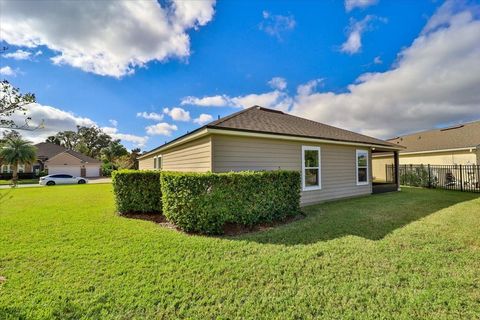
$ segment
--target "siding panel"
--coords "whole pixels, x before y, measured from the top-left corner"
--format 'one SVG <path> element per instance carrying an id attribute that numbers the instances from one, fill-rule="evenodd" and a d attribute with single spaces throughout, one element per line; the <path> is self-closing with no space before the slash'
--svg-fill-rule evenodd
<path id="1" fill-rule="evenodd" d="M 161 153 L 153 154 L 147 158 L 139 160 L 139 169 L 154 169 L 154 157 L 158 155 L 162 155 L 162 170 L 171 171 L 200 172 L 204 172 L 211 171 L 211 137 L 205 137 L 184 144 L 180 146 L 170 149 Z"/>
<path id="2" fill-rule="evenodd" d="M 321 168 L 322 190 L 302 191 L 301 204 L 306 205 L 339 198 L 364 195 L 372 193 L 371 178 L 371 166 L 370 164 L 369 185 L 356 186 L 356 149 L 367 149 L 363 147 L 345 146 L 340 145 L 304 143 L 289 141 L 282 141 L 270 139 L 251 138 L 214 135 L 212 139 L 213 151 L 213 172 L 221 172 L 251 170 L 274 170 L 278 169 L 293 170 L 301 171 L 301 155 L 302 145 L 315 146 L 321 146 Z"/>

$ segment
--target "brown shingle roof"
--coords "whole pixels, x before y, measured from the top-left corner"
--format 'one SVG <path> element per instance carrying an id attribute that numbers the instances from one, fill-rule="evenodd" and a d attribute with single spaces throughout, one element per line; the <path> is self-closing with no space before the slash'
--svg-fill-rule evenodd
<path id="1" fill-rule="evenodd" d="M 43 142 L 35 145 L 37 149 L 37 158 L 43 160 L 50 159 L 55 156 L 61 153 L 66 152 L 82 161 L 90 163 L 100 163 L 101 161 L 90 157 L 78 152 L 71 150 L 59 145 L 53 143 L 47 142 Z"/>
<path id="2" fill-rule="evenodd" d="M 430 151 L 451 149 L 464 148 L 474 148 L 480 144 L 480 121 L 476 121 L 447 128 L 430 130 L 411 134 L 387 140 L 396 144 L 401 144 L 407 148 L 401 152 L 413 152 Z"/>
<path id="3" fill-rule="evenodd" d="M 370 144 L 403 149 L 403 146 L 353 132 L 324 124 L 284 113 L 280 111 L 256 106 L 249 108 L 211 122 L 197 129 L 149 151 L 141 155 L 139 159 L 170 145 L 184 138 L 207 128 L 272 134 L 337 141 Z"/>
<path id="4" fill-rule="evenodd" d="M 386 141 L 353 132 L 328 125 L 303 118 L 287 114 L 280 111 L 254 106 L 218 120 L 211 122 L 205 126 L 210 128 L 234 130 L 284 135 L 310 138 L 314 138 L 337 141 L 361 143 L 372 144 L 384 146 L 399 146 L 396 144 L 394 145 Z"/>

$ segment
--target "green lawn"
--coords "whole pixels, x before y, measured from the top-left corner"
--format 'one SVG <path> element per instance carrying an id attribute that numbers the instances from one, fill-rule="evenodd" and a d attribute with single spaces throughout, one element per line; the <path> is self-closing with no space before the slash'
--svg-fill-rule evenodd
<path id="1" fill-rule="evenodd" d="M 268 231 L 231 238 L 220 238 L 187 235 L 146 221 L 122 218 L 115 215 L 111 185 L 76 185 L 47 188 L 32 188 L 0 190 L 0 278 L 0 311 L 0 319 L 117 319 L 170 318 L 221 319 L 252 318 L 303 319 L 314 318 L 337 319 L 478 319 L 480 315 L 480 199 L 477 194 L 405 188 L 401 193 L 385 194 L 323 204 L 306 208 L 306 219 Z"/>
<path id="2" fill-rule="evenodd" d="M 39 180 L 40 179 L 22 179 L 18 181 L 18 184 L 38 184 Z M 9 185 L 13 182 L 10 180 L 1 180 L 0 178 L 0 185 Z"/>

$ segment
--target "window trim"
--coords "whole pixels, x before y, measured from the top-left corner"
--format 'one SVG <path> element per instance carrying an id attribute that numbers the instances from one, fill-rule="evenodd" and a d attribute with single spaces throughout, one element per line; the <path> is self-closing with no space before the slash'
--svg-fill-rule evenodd
<path id="1" fill-rule="evenodd" d="M 160 155 L 156 156 L 154 156 L 154 170 L 161 170 L 162 166 L 162 156 Z"/>
<path id="2" fill-rule="evenodd" d="M 302 145 L 302 174 L 301 172 L 302 178 L 302 191 L 307 191 L 320 190 L 322 189 L 321 172 L 321 148 L 318 146 L 308 146 Z M 305 183 L 306 179 L 305 178 L 305 170 L 308 169 L 318 169 L 318 185 L 316 186 L 306 186 Z M 305 151 L 318 151 L 318 167 L 305 167 Z"/>
<path id="3" fill-rule="evenodd" d="M 369 150 L 363 149 L 356 149 L 356 155 L 355 159 L 356 169 L 356 185 L 359 186 L 365 185 L 369 185 L 370 181 L 369 177 L 370 173 L 369 152 Z M 367 170 L 366 178 L 367 178 L 365 182 L 361 181 L 359 181 L 359 177 L 358 172 L 359 168 L 364 168 L 368 169 Z M 366 153 L 366 166 L 361 166 L 359 167 L 358 162 L 358 157 L 360 153 Z"/>

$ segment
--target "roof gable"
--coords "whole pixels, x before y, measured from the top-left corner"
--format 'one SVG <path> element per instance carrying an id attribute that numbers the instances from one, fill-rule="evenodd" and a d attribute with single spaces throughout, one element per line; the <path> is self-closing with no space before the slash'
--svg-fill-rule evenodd
<path id="1" fill-rule="evenodd" d="M 98 160 L 78 152 L 71 150 L 59 145 L 53 143 L 47 142 L 43 142 L 35 145 L 37 149 L 37 158 L 42 160 L 51 159 L 56 156 L 63 153 L 67 153 L 83 162 L 87 163 L 98 163 L 102 162 Z"/>

